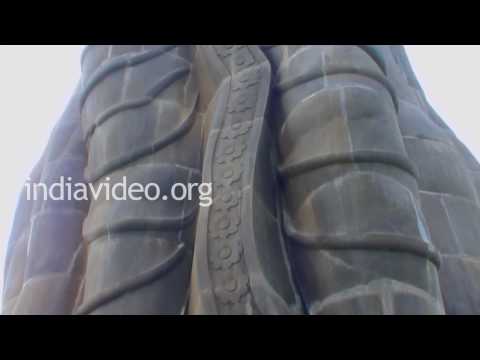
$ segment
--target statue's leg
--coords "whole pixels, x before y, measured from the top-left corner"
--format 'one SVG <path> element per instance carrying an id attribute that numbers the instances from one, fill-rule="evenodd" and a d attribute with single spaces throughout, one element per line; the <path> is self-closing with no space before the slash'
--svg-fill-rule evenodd
<path id="1" fill-rule="evenodd" d="M 398 124 L 398 100 L 385 76 L 385 60 L 377 49 L 366 46 L 284 46 L 270 48 L 266 51 L 276 70 L 273 122 L 277 124 L 280 159 L 279 172 L 282 181 L 284 208 L 284 227 L 291 244 L 290 254 L 295 275 L 307 312 L 311 314 L 438 314 L 443 312 L 437 272 L 438 256 L 430 242 L 430 236 L 420 208 L 416 172 L 407 155 Z"/>
<path id="2" fill-rule="evenodd" d="M 410 66 L 404 50 L 401 46 L 392 46 L 385 53 L 391 60 L 387 62 L 387 74 L 397 93 L 399 100 L 399 124 L 407 152 L 418 172 L 418 180 L 422 209 L 429 227 L 432 241 L 442 255 L 441 267 L 439 272 L 441 288 L 447 314 L 480 314 L 480 209 L 479 194 L 480 165 L 428 103 L 420 87 Z"/>
<path id="3" fill-rule="evenodd" d="M 200 209 L 195 247 L 190 314 L 288 314 L 300 312 L 300 302 L 294 291 L 281 232 L 274 160 L 275 151 L 273 134 L 269 126 L 267 108 L 270 90 L 270 64 L 258 46 L 249 45 L 201 46 L 198 61 L 197 72 L 203 73 L 202 94 L 211 94 L 205 110 L 206 121 L 209 125 L 203 170 L 203 181 L 212 183 L 214 201 L 211 207 Z"/>
<path id="4" fill-rule="evenodd" d="M 137 182 L 145 186 L 155 182 L 168 200 L 148 200 L 158 197 L 156 186 L 151 186 L 141 200 L 135 200 L 139 193 L 124 200 L 118 200 L 122 195 L 117 192 L 117 200 L 112 197 L 106 198 L 107 191 L 103 191 L 98 199 L 93 198 L 83 229 L 84 237 L 88 245 L 88 255 L 82 304 L 76 313 L 83 314 L 180 314 L 185 310 L 189 283 L 195 220 L 197 208 L 196 198 L 180 200 L 173 199 L 170 192 L 174 184 L 200 183 L 201 157 L 201 123 L 197 117 L 196 108 L 198 91 L 192 72 L 192 60 L 195 48 L 191 46 L 143 45 L 119 46 L 90 46 L 84 54 L 82 63 L 83 79 L 83 95 L 81 102 L 83 128 L 88 148 L 87 180 L 95 184 L 96 190 L 103 184 L 110 184 L 111 188 L 125 178 L 127 185 Z"/>

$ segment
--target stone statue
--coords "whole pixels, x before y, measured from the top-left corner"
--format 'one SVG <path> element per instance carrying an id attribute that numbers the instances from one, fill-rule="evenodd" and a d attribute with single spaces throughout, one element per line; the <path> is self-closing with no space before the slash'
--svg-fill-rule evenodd
<path id="1" fill-rule="evenodd" d="M 155 182 L 164 190 L 176 183 L 211 183 L 212 205 L 199 207 L 198 194 L 192 199 L 118 201 L 101 197 L 78 200 L 27 199 L 25 188 L 20 199 L 8 249 L 3 296 L 3 314 L 480 314 L 480 165 L 426 101 L 402 46 L 356 45 L 327 46 L 227 45 L 221 46 L 101 45 L 87 47 L 82 55 L 82 81 L 55 130 L 38 166 L 32 171 L 30 182 L 51 184 L 61 176 L 86 184 L 117 183 L 123 178 L 142 184 Z"/>

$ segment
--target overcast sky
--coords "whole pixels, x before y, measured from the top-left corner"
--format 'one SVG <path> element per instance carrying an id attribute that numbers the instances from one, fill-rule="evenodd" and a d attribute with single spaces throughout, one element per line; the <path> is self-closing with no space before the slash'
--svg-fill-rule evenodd
<path id="1" fill-rule="evenodd" d="M 18 195 L 23 183 L 45 147 L 49 134 L 62 112 L 80 76 L 80 56 L 83 46 L 14 46 L 0 45 L 0 58 L 3 64 L 0 68 L 0 132 L 3 136 L 0 146 L 0 159 L 3 169 L 0 182 L 0 289 L 3 279 L 3 263 L 5 244 L 8 238 Z M 407 51 L 415 71 L 432 105 L 466 145 L 480 159 L 479 125 L 480 113 L 480 96 L 477 88 L 480 83 L 480 46 L 407 46 Z"/>

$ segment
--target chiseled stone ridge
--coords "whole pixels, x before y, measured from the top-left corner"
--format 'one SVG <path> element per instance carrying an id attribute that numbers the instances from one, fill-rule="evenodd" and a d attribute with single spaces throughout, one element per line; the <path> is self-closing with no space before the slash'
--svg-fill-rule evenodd
<path id="1" fill-rule="evenodd" d="M 62 176 L 97 186 L 108 179 L 112 185 L 126 177 L 129 183 L 158 183 L 163 190 L 177 183 L 212 183 L 212 206 L 200 207 L 198 200 L 120 201 L 101 197 L 86 201 L 27 201 L 25 192 L 20 196 L 6 262 L 3 314 L 459 314 L 480 314 L 480 165 L 429 104 L 411 68 L 403 46 L 355 45 L 211 45 L 193 46 L 157 45 L 99 45 L 87 47 L 82 56 L 82 81 L 55 130 L 39 165 L 31 172 L 31 182 L 52 183 Z"/>

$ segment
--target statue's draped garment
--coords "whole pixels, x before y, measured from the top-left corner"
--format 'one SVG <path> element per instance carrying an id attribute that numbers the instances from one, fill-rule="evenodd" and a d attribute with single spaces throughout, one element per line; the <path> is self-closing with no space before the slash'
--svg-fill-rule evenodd
<path id="1" fill-rule="evenodd" d="M 82 77 L 39 162 L 30 175 L 30 183 L 54 184 L 62 176 L 74 182 L 98 187 L 102 182 L 156 183 L 166 190 L 176 183 L 211 183 L 213 203 L 208 207 L 199 206 L 198 198 L 178 200 L 114 200 L 103 197 L 80 200 L 27 199 L 26 189 L 21 193 L 8 247 L 3 294 L 3 314 L 476 314 L 480 314 L 480 165 L 429 104 L 411 68 L 403 46 L 353 45 L 278 46 L 236 45 L 210 46 L 136 45 L 88 46 L 81 57 Z"/>

